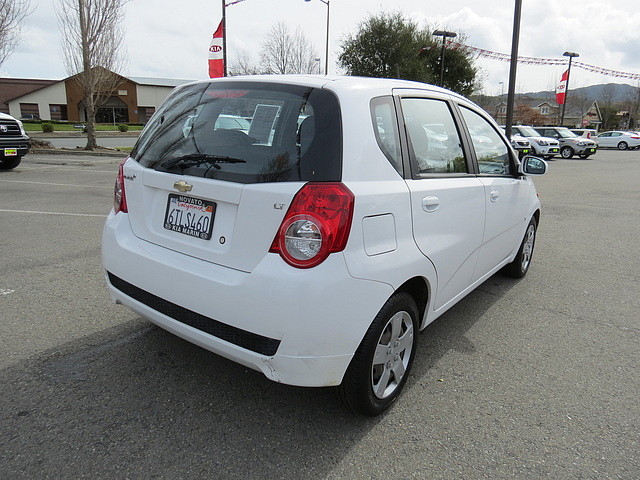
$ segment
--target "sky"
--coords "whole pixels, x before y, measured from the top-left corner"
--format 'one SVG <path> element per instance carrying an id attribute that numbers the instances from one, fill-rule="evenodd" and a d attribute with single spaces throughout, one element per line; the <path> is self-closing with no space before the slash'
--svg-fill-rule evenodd
<path id="1" fill-rule="evenodd" d="M 565 50 L 580 53 L 578 61 L 616 71 L 640 73 L 640 9 L 618 0 L 523 0 L 518 55 L 558 59 Z M 223 0 L 130 0 L 125 7 L 125 71 L 117 72 L 126 76 L 183 79 L 207 79 L 207 58 L 210 39 L 221 18 Z M 371 14 L 400 11 L 423 27 L 446 29 L 466 35 L 468 45 L 510 55 L 515 0 L 330 0 L 329 74 L 342 73 L 336 63 L 341 44 Z M 327 7 L 322 0 L 245 0 L 227 7 L 227 43 L 229 64 L 245 52 L 256 64 L 261 45 L 268 30 L 278 22 L 284 22 L 294 31 L 298 26 L 314 44 L 324 68 L 326 20 Z M 22 39 L 14 52 L 0 68 L 0 77 L 60 79 L 68 76 L 61 59 L 61 43 L 55 11 L 56 0 L 31 0 L 36 9 L 24 22 Z M 563 66 L 525 65 L 518 63 L 516 92 L 527 92 L 554 89 L 564 70 Z M 509 62 L 478 58 L 475 63 L 480 69 L 484 94 L 495 95 L 508 90 Z M 579 68 L 571 68 L 571 88 L 603 83 L 635 83 L 631 80 L 591 73 Z"/>

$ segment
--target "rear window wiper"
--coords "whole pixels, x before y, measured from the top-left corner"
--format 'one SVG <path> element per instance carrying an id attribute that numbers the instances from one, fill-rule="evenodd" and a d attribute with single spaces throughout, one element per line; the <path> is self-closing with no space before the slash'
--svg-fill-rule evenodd
<path id="1" fill-rule="evenodd" d="M 212 164 L 215 168 L 220 169 L 219 163 L 246 163 L 246 160 L 221 155 L 201 154 L 190 154 L 167 160 L 160 164 L 161 167 L 168 169 L 178 166 L 186 168 L 186 167 L 197 166 L 206 163 Z"/>

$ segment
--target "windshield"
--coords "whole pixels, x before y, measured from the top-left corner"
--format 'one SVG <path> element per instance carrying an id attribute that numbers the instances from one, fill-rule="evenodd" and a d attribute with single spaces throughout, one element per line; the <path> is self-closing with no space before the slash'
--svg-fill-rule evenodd
<path id="1" fill-rule="evenodd" d="M 538 132 L 531 127 L 523 126 L 525 127 L 517 127 L 517 130 L 521 136 L 528 137 L 536 137 L 540 136 Z"/>
<path id="2" fill-rule="evenodd" d="M 568 129 L 559 129 L 557 130 L 561 138 L 574 138 L 579 137 Z"/>
<path id="3" fill-rule="evenodd" d="M 253 82 L 213 82 L 185 86 L 175 90 L 149 121 L 135 147 L 131 156 L 143 166 L 161 171 L 245 183 L 296 181 L 341 181 L 341 149 L 342 142 L 340 108 L 334 95 L 327 91 L 309 87 Z"/>

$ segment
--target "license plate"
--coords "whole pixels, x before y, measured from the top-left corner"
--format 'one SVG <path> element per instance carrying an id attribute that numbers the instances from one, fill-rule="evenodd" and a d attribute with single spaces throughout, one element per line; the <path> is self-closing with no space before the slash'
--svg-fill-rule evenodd
<path id="1" fill-rule="evenodd" d="M 17 156 L 18 152 L 16 148 L 5 148 L 4 151 L 4 155 L 7 156 Z"/>
<path id="2" fill-rule="evenodd" d="M 205 240 L 209 240 L 211 238 L 216 206 L 214 202 L 203 200 L 197 198 L 175 194 L 169 194 L 164 222 L 164 228 L 176 232 Z"/>
<path id="3" fill-rule="evenodd" d="M 557 148 L 554 148 L 550 149 L 550 152 L 553 153 L 558 153 L 559 151 L 559 149 Z"/>
<path id="4" fill-rule="evenodd" d="M 591 148 L 587 150 L 590 151 L 588 152 L 592 154 L 596 153 L 596 149 L 595 148 Z"/>
<path id="5" fill-rule="evenodd" d="M 529 150 L 527 149 L 523 149 L 522 152 L 524 154 L 528 154 L 529 152 Z"/>

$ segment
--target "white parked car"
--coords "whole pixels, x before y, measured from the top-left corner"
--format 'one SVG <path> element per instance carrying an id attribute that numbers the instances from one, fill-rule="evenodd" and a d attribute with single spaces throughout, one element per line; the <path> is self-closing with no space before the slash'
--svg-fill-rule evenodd
<path id="1" fill-rule="evenodd" d="M 530 141 L 526 138 L 522 136 L 515 132 L 512 132 L 511 139 L 511 143 L 513 148 L 518 152 L 519 158 L 522 158 L 527 155 L 533 154 L 532 146 Z M 505 131 L 507 127 L 501 126 L 501 130 Z"/>
<path id="2" fill-rule="evenodd" d="M 520 125 L 512 126 L 512 133 L 525 137 L 530 141 L 533 155 L 538 156 L 547 160 L 560 153 L 560 148 L 559 141 L 554 138 L 546 137 L 542 137 L 533 127 Z"/>
<path id="3" fill-rule="evenodd" d="M 596 139 L 600 147 L 616 148 L 620 150 L 633 149 L 640 147 L 640 137 L 636 132 L 614 131 L 608 131 L 599 134 Z"/>
<path id="4" fill-rule="evenodd" d="M 530 175 L 546 171 L 545 161 L 528 156 L 520 163 L 508 140 L 485 111 L 459 95 L 433 86 L 400 80 L 313 76 L 255 76 L 211 80 L 179 86 L 150 119 L 129 158 L 120 165 L 115 192 L 115 204 L 104 226 L 102 253 L 111 298 L 175 334 L 220 355 L 257 370 L 276 382 L 309 387 L 337 386 L 344 403 L 355 412 L 375 416 L 390 407 L 404 386 L 415 354 L 418 333 L 500 269 L 517 278 L 525 275 L 530 265 L 541 207 Z M 249 118 L 248 132 L 214 127 L 223 111 Z M 433 149 L 423 125 L 442 124 L 444 140 Z M 490 141 L 478 156 L 471 131 L 480 131 Z"/>

